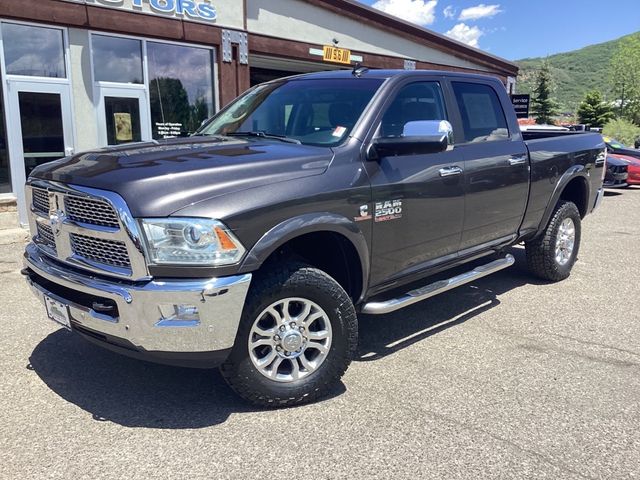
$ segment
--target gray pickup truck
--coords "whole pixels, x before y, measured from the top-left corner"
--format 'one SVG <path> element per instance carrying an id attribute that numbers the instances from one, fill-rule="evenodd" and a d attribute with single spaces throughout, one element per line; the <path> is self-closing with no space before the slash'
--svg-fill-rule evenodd
<path id="1" fill-rule="evenodd" d="M 261 406 L 294 405 L 314 400 L 336 386 L 354 356 L 358 341 L 358 314 L 386 314 L 514 264 L 507 247 L 524 242 L 530 272 L 551 282 L 567 278 L 576 260 L 581 238 L 581 221 L 601 201 L 606 149 L 600 134 L 578 132 L 521 132 L 506 91 L 496 78 L 468 74 L 427 71 L 379 71 L 359 69 L 297 76 L 256 86 L 218 113 L 189 138 L 123 145 L 78 154 L 35 168 L 27 184 L 32 242 L 26 248 L 23 274 L 44 305 L 48 317 L 90 341 L 126 355 L 168 364 L 209 368 L 218 366 L 230 386 L 242 397 Z"/>

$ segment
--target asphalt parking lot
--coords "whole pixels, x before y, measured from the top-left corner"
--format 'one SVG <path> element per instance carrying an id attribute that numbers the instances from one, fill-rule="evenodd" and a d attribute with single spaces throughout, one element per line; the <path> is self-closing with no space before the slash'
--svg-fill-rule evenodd
<path id="1" fill-rule="evenodd" d="M 600 209 L 583 223 L 583 244 L 571 278 L 559 284 L 543 284 L 527 276 L 522 249 L 514 248 L 517 266 L 391 315 L 361 317 L 360 354 L 343 379 L 343 385 L 327 399 L 313 405 L 277 411 L 258 411 L 244 404 L 229 391 L 217 371 L 188 370 L 147 364 L 98 349 L 47 321 L 42 307 L 31 295 L 19 273 L 22 244 L 0 245 L 0 479 L 52 478 L 474 478 L 640 478 L 640 187 L 608 195 Z"/>

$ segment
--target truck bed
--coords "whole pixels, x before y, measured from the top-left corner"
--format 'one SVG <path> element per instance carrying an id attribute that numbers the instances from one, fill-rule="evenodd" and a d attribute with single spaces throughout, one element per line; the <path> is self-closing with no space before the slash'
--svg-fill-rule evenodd
<path id="1" fill-rule="evenodd" d="M 524 142 L 532 140 L 543 139 L 562 136 L 561 137 L 581 135 L 588 134 L 593 134 L 600 135 L 596 132 L 584 131 L 572 131 L 550 130 L 541 130 L 529 129 L 521 131 Z"/>
<path id="2" fill-rule="evenodd" d="M 521 229 L 521 233 L 538 230 L 540 222 L 547 207 L 560 180 L 559 176 L 573 167 L 580 169 L 583 168 L 588 171 L 594 167 L 599 152 L 606 147 L 599 133 L 591 132 L 557 131 L 523 131 L 522 135 L 529 152 L 531 165 L 530 178 L 530 191 L 527 212 Z M 590 191 L 593 198 L 589 198 L 589 205 L 593 204 L 601 179 L 599 175 L 591 175 L 590 179 L 591 185 Z"/>

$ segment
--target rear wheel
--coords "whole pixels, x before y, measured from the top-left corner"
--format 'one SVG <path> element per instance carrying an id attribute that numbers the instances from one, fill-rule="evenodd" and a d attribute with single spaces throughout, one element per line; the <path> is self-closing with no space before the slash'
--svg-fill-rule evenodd
<path id="1" fill-rule="evenodd" d="M 570 274 L 578 254 L 581 236 L 581 219 L 579 211 L 574 203 L 566 201 L 560 201 L 557 206 L 543 233 L 538 239 L 525 243 L 527 263 L 530 271 L 535 275 L 543 279 L 551 281 L 559 281 L 567 278 Z"/>
<path id="2" fill-rule="evenodd" d="M 332 278 L 320 270 L 301 264 L 293 264 L 284 267 L 270 268 L 258 275 L 250 290 L 233 350 L 227 361 L 220 368 L 226 381 L 239 395 L 255 405 L 270 407 L 288 406 L 310 402 L 328 393 L 339 381 L 355 353 L 357 346 L 357 317 L 351 300 L 339 284 Z"/>

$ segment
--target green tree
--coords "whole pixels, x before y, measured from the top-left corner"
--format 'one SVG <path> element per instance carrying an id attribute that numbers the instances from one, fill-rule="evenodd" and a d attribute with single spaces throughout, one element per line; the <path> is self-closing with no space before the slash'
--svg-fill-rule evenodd
<path id="1" fill-rule="evenodd" d="M 210 115 L 209 108 L 207 103 L 203 97 L 198 97 L 195 101 L 191 107 L 191 115 L 190 122 L 188 126 L 189 133 L 191 133 L 198 129 L 201 125 L 203 121 L 207 119 Z"/>
<path id="2" fill-rule="evenodd" d="M 631 100 L 626 104 L 625 109 L 625 117 L 640 127 L 640 94 L 637 97 Z"/>
<path id="3" fill-rule="evenodd" d="M 619 116 L 626 118 L 640 124 L 640 36 L 636 35 L 632 35 L 623 38 L 611 60 L 610 73 L 610 79 L 611 87 L 619 107 Z"/>
<path id="4" fill-rule="evenodd" d="M 536 119 L 536 124 L 552 124 L 554 116 L 558 115 L 558 105 L 556 101 L 552 96 L 552 83 L 550 69 L 547 59 L 542 64 L 537 74 L 535 87 L 533 91 L 533 97 L 531 101 L 531 110 L 533 115 Z"/>
<path id="5" fill-rule="evenodd" d="M 629 121 L 624 119 L 614 119 L 606 124 L 603 129 L 603 135 L 614 138 L 627 146 L 633 146 L 635 139 L 640 136 L 640 127 Z"/>
<path id="6" fill-rule="evenodd" d="M 591 90 L 593 91 L 587 92 L 583 100 L 580 104 L 577 112 L 579 123 L 585 124 L 594 127 L 601 127 L 614 118 L 614 114 L 610 105 L 603 101 L 602 94 L 597 90 Z"/>

